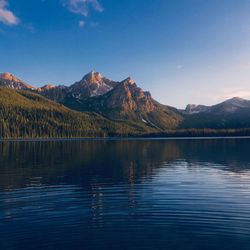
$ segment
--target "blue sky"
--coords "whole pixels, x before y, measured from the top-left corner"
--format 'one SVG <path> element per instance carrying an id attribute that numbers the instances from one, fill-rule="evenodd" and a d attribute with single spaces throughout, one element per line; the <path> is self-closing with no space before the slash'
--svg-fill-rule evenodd
<path id="1" fill-rule="evenodd" d="M 250 99 L 250 0 L 244 0 L 74 0 L 0 0 L 0 72 L 8 71 L 29 83 L 38 86 L 49 83 L 69 85 L 78 80 L 94 66 L 95 70 L 114 80 L 121 80 L 130 75 L 140 87 L 151 92 L 154 98 L 162 103 L 178 107 L 183 107 L 188 103 L 214 104 L 227 98 L 238 96 Z"/>

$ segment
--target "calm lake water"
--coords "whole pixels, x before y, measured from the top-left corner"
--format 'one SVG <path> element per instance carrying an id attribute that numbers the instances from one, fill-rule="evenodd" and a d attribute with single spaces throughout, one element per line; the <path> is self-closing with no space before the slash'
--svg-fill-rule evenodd
<path id="1" fill-rule="evenodd" d="M 78 249 L 91 250 L 133 249 L 207 250 L 228 249 L 237 250 L 250 250 L 250 139 L 208 139 L 204 140 L 122 140 L 31 142 L 0 142 L 0 250 Z"/>

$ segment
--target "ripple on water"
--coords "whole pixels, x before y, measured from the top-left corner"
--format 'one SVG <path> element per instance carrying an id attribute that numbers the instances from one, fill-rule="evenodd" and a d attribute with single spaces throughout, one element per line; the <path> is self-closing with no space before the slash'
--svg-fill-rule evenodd
<path id="1" fill-rule="evenodd" d="M 231 154 L 218 156 L 217 144 L 200 144 L 196 141 L 190 148 L 190 143 L 162 141 L 128 142 L 114 142 L 105 144 L 105 154 L 101 154 L 103 142 L 69 142 L 49 144 L 25 145 L 25 152 L 40 152 L 41 156 L 37 155 L 35 159 L 27 157 L 20 145 L 15 145 L 15 152 L 11 143 L 0 157 L 0 186 L 0 249 L 146 249 L 249 249 L 250 243 L 250 173 L 248 169 L 250 158 L 247 153 L 239 156 L 234 148 L 241 149 L 242 143 L 224 144 L 218 143 L 219 148 L 224 147 Z M 16 162 L 7 152 L 11 149 L 18 156 Z M 66 156 L 64 149 L 68 152 L 73 146 L 74 150 Z M 206 158 L 210 154 L 210 161 Z"/>

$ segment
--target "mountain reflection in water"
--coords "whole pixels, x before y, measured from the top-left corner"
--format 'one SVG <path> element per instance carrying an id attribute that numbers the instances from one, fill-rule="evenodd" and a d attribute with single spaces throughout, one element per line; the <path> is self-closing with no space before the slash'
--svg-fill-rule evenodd
<path id="1" fill-rule="evenodd" d="M 195 249 L 250 249 L 250 166 L 250 139 L 206 139 L 204 140 L 106 140 L 5 142 L 0 142 L 0 249 Z"/>

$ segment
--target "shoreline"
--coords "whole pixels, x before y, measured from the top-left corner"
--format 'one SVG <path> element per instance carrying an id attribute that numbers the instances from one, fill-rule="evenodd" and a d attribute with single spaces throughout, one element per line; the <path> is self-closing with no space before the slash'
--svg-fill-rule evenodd
<path id="1" fill-rule="evenodd" d="M 52 138 L 54 137 L 48 138 L 12 138 L 0 139 L 0 142 L 35 142 L 64 141 L 136 141 L 153 140 L 151 141 L 162 140 L 206 140 L 237 139 L 250 139 L 250 136 L 200 136 L 194 137 L 196 136 L 184 137 L 174 137 L 168 136 L 170 137 L 100 137 L 92 138 L 94 137 L 78 138 Z"/>

